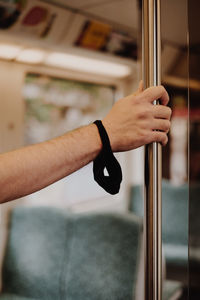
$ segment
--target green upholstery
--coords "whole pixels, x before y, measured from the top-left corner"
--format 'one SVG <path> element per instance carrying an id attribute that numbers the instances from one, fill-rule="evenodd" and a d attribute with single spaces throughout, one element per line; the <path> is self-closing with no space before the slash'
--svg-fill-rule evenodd
<path id="1" fill-rule="evenodd" d="M 0 297 L 1 300 L 18 299 L 63 300 L 125 300 L 132 299 L 132 293 L 135 287 L 137 272 L 137 264 L 141 234 L 142 226 L 138 218 L 132 215 L 100 214 L 76 215 L 68 215 L 52 208 L 41 208 L 15 208 L 11 216 L 10 230 L 3 270 L 3 293 Z"/>
<path id="2" fill-rule="evenodd" d="M 192 184 L 194 185 L 190 185 L 189 196 L 190 199 L 189 204 L 189 213 L 190 233 L 190 247 L 193 247 L 197 249 L 200 245 L 200 219 L 199 215 L 200 207 L 200 185 L 198 184 Z"/>
<path id="3" fill-rule="evenodd" d="M 132 295 L 136 289 L 137 267 L 139 258 L 142 227 L 141 220 L 133 215 L 107 214 L 89 214 L 83 215 L 65 214 L 57 209 L 44 208 L 17 208 L 12 211 L 9 236 L 3 270 L 3 292 L 0 296 L 0 300 L 57 300 L 61 299 L 72 300 L 133 300 Z M 164 300 L 170 300 L 176 293 L 181 291 L 181 287 L 180 283 L 167 281 L 164 285 Z"/>
<path id="4" fill-rule="evenodd" d="M 16 295 L 12 294 L 4 294 L 0 296 L 0 299 L 3 300 L 39 300 L 37 299 L 29 298 Z"/>
<path id="5" fill-rule="evenodd" d="M 188 185 L 184 185 L 176 187 L 171 184 L 167 181 L 163 179 L 162 188 L 162 211 L 163 211 L 162 215 L 163 225 L 162 223 L 163 229 L 163 242 L 167 244 L 172 244 L 187 245 L 188 241 L 187 237 L 188 235 L 188 196 L 189 190 Z M 136 215 L 143 216 L 143 202 L 142 187 L 138 185 L 132 187 L 131 193 L 131 197 L 130 210 L 133 211 Z"/>
<path id="6" fill-rule="evenodd" d="M 187 184 L 178 187 L 174 186 L 167 181 L 163 179 L 162 190 L 162 230 L 164 251 L 166 259 L 168 265 L 178 266 L 182 266 L 187 267 L 188 259 L 188 197 L 189 189 Z M 135 214 L 139 216 L 143 216 L 143 201 L 142 190 L 141 186 L 133 186 L 131 190 L 131 194 L 130 209 Z"/>
<path id="7" fill-rule="evenodd" d="M 66 236 L 70 234 L 70 229 L 63 215 L 56 211 L 51 211 L 50 209 L 18 208 L 13 211 L 11 220 L 9 237 L 3 271 L 3 291 L 19 295 L 40 299 L 47 299 L 50 293 L 53 296 L 49 299 L 60 299 L 58 294 L 60 287 L 60 275 L 63 263 L 64 251 L 68 251 L 65 244 Z"/>
<path id="8" fill-rule="evenodd" d="M 189 267 L 190 271 L 191 285 L 196 286 L 194 287 L 199 287 L 200 269 L 200 218 L 199 214 L 200 210 L 200 187 L 199 183 L 194 183 L 190 185 L 190 189 L 189 214 L 189 238 L 190 236 L 189 243 Z"/>

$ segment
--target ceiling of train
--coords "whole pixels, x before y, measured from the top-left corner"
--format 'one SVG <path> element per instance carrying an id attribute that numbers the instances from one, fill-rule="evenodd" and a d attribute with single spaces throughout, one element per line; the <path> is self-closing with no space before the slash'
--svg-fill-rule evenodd
<path id="1" fill-rule="evenodd" d="M 121 25 L 123 27 L 127 27 L 130 29 L 137 29 L 138 25 L 138 19 L 137 0 L 72 0 L 46 0 L 49 2 L 59 4 L 76 10 L 80 10 L 81 12 L 85 13 L 101 18 L 106 21 Z"/>
<path id="2" fill-rule="evenodd" d="M 104 54 L 109 53 L 113 55 L 113 59 L 120 56 L 127 59 L 132 58 L 131 63 L 137 59 L 137 44 L 141 25 L 141 13 L 139 9 L 139 4 L 143 0 L 38 0 L 40 1 L 29 0 L 30 5 L 41 2 L 55 5 L 56 6 L 49 5 L 52 16 L 59 14 L 54 26 L 49 25 L 51 29 L 43 40 L 36 32 L 35 39 L 29 37 L 20 25 L 13 26 L 10 30 L 5 30 L 5 35 L 15 39 L 19 38 L 22 43 L 25 36 L 32 42 L 36 42 L 39 47 L 46 46 L 51 48 L 56 47 L 65 51 L 71 47 L 74 52 L 79 50 L 83 52 L 87 49 L 91 49 L 96 50 L 92 54 L 99 55 L 100 51 Z M 162 43 L 162 56 L 165 61 L 163 71 L 166 74 L 175 74 L 181 77 L 186 77 L 187 63 L 187 19 L 187 0 L 161 0 L 161 21 Z M 91 28 L 96 20 L 101 22 L 101 29 L 96 31 L 93 29 L 96 35 L 95 39 L 100 39 L 98 35 L 101 30 L 104 41 L 103 45 L 97 41 L 94 47 L 87 47 L 88 39 L 86 44 L 85 31 L 91 22 Z M 193 40 L 198 43 L 199 39 L 198 29 Z M 0 2 L 6 3 L 6 0 L 0 0 Z M 31 31 L 32 37 L 34 37 L 34 32 Z M 194 62 L 194 66 L 200 65 Z M 91 52 L 86 55 L 92 55 Z M 125 63 L 130 63 L 130 59 L 129 61 Z"/>
<path id="3" fill-rule="evenodd" d="M 187 51 L 185 51 L 187 43 L 187 0 L 161 0 L 161 28 L 163 51 L 163 60 L 165 61 L 163 69 L 163 73 L 173 74 L 174 75 L 183 77 L 187 77 Z M 139 8 L 139 4 L 142 0 L 67 0 L 43 0 L 43 1 L 59 5 L 68 9 L 70 9 L 75 13 L 87 15 L 92 18 L 96 18 L 106 23 L 114 24 L 112 25 L 121 29 L 130 34 L 137 39 L 141 20 L 141 16 Z"/>
<path id="4" fill-rule="evenodd" d="M 68 8 L 74 9 L 83 13 L 88 14 L 92 16 L 100 18 L 108 22 L 112 22 L 128 30 L 136 33 L 139 25 L 139 17 L 138 4 L 140 0 L 72 0 L 44 0 L 47 2 L 56 4 Z M 161 0 L 161 4 L 162 14 L 161 12 L 162 32 L 163 40 L 173 43 L 177 45 L 182 46 L 186 44 L 187 40 L 187 0 Z"/>

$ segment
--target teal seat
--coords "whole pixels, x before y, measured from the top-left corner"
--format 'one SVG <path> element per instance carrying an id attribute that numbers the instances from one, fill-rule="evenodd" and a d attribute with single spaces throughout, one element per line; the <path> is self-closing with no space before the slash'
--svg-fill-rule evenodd
<path id="1" fill-rule="evenodd" d="M 120 300 L 128 299 L 132 300 L 132 294 L 135 287 L 138 255 L 141 235 L 142 226 L 138 217 L 132 215 L 100 214 L 76 215 L 72 214 L 68 215 L 58 210 L 50 208 L 16 208 L 12 213 L 11 218 L 9 235 L 6 254 L 3 269 L 3 292 L 0 299 L 21 299 L 60 300 L 58 299 L 77 300 Z"/>
<path id="2" fill-rule="evenodd" d="M 13 210 L 10 223 L 10 229 L 3 269 L 3 291 L 0 296 L 1 300 L 79 300 L 133 300 L 135 294 L 140 252 L 140 244 L 142 233 L 141 219 L 131 214 L 88 214 L 82 215 L 66 214 L 53 208 L 18 208 Z M 177 282 L 166 282 L 164 288 L 164 300 L 174 299 L 174 295 L 181 292 L 182 288 L 181 284 Z"/>
<path id="3" fill-rule="evenodd" d="M 162 189 L 162 233 L 164 253 L 166 259 L 167 267 L 180 267 L 187 268 L 188 260 L 188 192 L 189 192 L 187 184 L 177 187 L 171 184 L 167 180 L 163 180 Z M 143 202 L 142 187 L 138 185 L 132 187 L 131 191 L 130 210 L 135 214 L 142 217 L 143 215 Z"/>
<path id="4" fill-rule="evenodd" d="M 37 299 L 30 298 L 19 296 L 20 295 L 9 294 L 4 293 L 4 294 L 0 296 L 0 299 L 3 300 L 39 300 Z"/>

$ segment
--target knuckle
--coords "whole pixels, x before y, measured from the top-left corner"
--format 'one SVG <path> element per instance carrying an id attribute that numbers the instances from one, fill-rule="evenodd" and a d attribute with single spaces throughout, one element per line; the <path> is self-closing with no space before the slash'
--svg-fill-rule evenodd
<path id="1" fill-rule="evenodd" d="M 165 107 L 167 108 L 169 113 L 171 114 L 172 113 L 172 109 L 168 106 Z"/>
<path id="2" fill-rule="evenodd" d="M 164 146 L 166 145 L 168 141 L 168 137 L 166 133 L 157 131 L 151 131 L 151 132 L 147 130 L 143 130 L 140 135 L 141 139 L 144 144 L 148 144 L 153 142 L 157 142 L 162 144 Z"/>
<path id="3" fill-rule="evenodd" d="M 172 114 L 172 109 L 170 107 L 167 107 L 168 109 L 170 119 Z"/>
<path id="4" fill-rule="evenodd" d="M 142 128 L 145 129 L 150 130 L 148 129 L 152 130 L 153 126 L 152 125 L 153 121 L 149 119 L 146 119 L 141 125 Z"/>
<path id="5" fill-rule="evenodd" d="M 165 123 L 165 129 L 168 130 L 170 129 L 171 123 L 169 120 L 166 120 Z"/>
<path id="6" fill-rule="evenodd" d="M 166 139 L 167 137 L 165 133 L 161 132 L 159 132 L 157 131 L 155 135 L 155 140 L 156 142 L 160 142 L 164 145 L 167 141 Z"/>
<path id="7" fill-rule="evenodd" d="M 159 132 L 157 132 L 156 139 L 157 142 L 162 142 L 163 140 L 163 135 Z"/>
<path id="8" fill-rule="evenodd" d="M 146 129 L 142 129 L 140 132 L 140 137 L 145 144 L 149 143 L 150 141 L 150 135 L 148 130 Z"/>
<path id="9" fill-rule="evenodd" d="M 148 134 L 147 139 L 149 143 L 153 142 L 157 142 L 160 141 L 159 136 L 159 135 L 156 131 L 152 131 L 151 134 Z"/>
<path id="10" fill-rule="evenodd" d="M 167 137 L 166 133 L 162 133 L 162 137 L 161 141 L 163 145 L 166 145 L 168 141 L 168 137 Z"/>
<path id="11" fill-rule="evenodd" d="M 168 142 L 168 138 L 166 134 L 165 135 L 164 143 L 162 144 L 166 145 Z"/>
<path id="12" fill-rule="evenodd" d="M 145 97 L 142 97 L 142 95 L 138 94 L 140 95 L 134 95 L 132 99 L 133 103 L 135 104 L 139 104 L 143 101 L 141 100 Z"/>
<path id="13" fill-rule="evenodd" d="M 168 113 L 170 116 L 172 112 L 172 109 L 168 106 L 164 106 L 164 108 L 167 114 Z"/>
<path id="14" fill-rule="evenodd" d="M 164 86 L 162 85 L 159 86 L 159 87 L 162 92 L 165 92 L 166 90 Z"/>
<path id="15" fill-rule="evenodd" d="M 145 119 L 149 118 L 152 114 L 152 112 L 149 106 L 145 105 L 146 106 L 141 106 L 139 110 L 138 111 L 138 117 L 141 119 Z"/>
<path id="16" fill-rule="evenodd" d="M 138 119 L 144 119 L 145 118 L 145 114 L 144 110 L 140 108 L 139 110 L 138 108 L 137 115 Z"/>

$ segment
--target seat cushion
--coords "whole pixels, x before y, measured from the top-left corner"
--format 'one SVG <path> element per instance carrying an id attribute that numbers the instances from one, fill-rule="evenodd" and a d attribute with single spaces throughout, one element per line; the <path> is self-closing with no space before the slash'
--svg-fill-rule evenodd
<path id="1" fill-rule="evenodd" d="M 97 215 L 83 216 L 77 216 L 74 221 L 73 232 L 73 241 L 71 245 L 70 259 L 68 267 L 68 272 L 65 270 L 66 277 L 64 278 L 65 282 L 63 286 L 66 290 L 67 300 L 108 300 L 112 299 L 125 300 L 133 299 L 132 294 L 135 288 L 137 273 L 138 256 L 140 247 L 141 227 L 134 216 L 106 215 Z"/>
<path id="2" fill-rule="evenodd" d="M 11 217 L 9 234 L 7 248 L 3 268 L 3 292 L 11 294 L 21 295 L 38 299 L 47 299 L 51 300 L 60 299 L 60 278 L 62 273 L 63 267 L 67 262 L 64 263 L 64 258 L 67 260 L 70 242 L 68 244 L 67 240 L 70 241 L 71 229 L 70 223 L 71 219 L 66 217 L 66 215 L 60 211 L 50 208 L 22 208 L 19 207 L 13 210 Z"/>
<path id="3" fill-rule="evenodd" d="M 0 295 L 0 300 L 38 300 L 40 299 L 28 298 L 17 295 L 11 294 L 4 294 L 4 293 Z"/>
<path id="4" fill-rule="evenodd" d="M 189 188 L 187 184 L 184 184 L 178 187 L 173 185 L 167 180 L 163 180 L 162 185 L 162 230 L 163 242 L 166 244 L 172 244 L 183 245 L 187 246 L 188 242 L 188 196 Z M 142 217 L 144 212 L 143 205 L 143 197 L 142 186 L 137 185 L 132 187 L 131 192 L 130 206 L 130 210 L 137 215 Z"/>
<path id="5" fill-rule="evenodd" d="M 23 295 L 24 297 L 45 300 L 65 299 L 70 300 L 104 300 L 109 299 L 128 300 L 132 300 L 132 294 L 135 287 L 137 272 L 138 256 L 140 244 L 142 225 L 139 218 L 132 215 L 102 214 L 86 214 L 82 215 L 66 214 L 54 208 L 48 208 L 44 207 L 36 208 L 23 208 L 17 207 L 13 212 L 11 218 L 9 238 L 3 270 L 3 292 L 10 294 Z"/>

